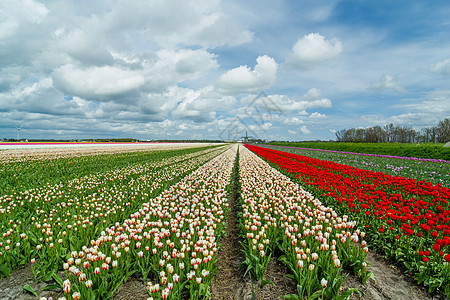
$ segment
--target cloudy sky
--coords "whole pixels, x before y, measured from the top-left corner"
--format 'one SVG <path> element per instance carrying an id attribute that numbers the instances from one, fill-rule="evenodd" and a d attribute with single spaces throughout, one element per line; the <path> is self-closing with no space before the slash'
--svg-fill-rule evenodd
<path id="1" fill-rule="evenodd" d="M 22 126 L 21 138 L 85 138 L 130 137 L 142 139 L 214 139 L 250 135 L 264 139 L 295 140 L 334 139 L 336 130 L 385 124 L 412 125 L 417 129 L 434 125 L 450 115 L 450 3 L 446 0 L 427 1 L 415 0 L 343 1 L 321 0 L 281 1 L 251 0 L 144 0 L 140 1 L 110 0 L 53 0 L 1 0 L 0 8 L 0 138 L 16 138 L 17 126 Z"/>

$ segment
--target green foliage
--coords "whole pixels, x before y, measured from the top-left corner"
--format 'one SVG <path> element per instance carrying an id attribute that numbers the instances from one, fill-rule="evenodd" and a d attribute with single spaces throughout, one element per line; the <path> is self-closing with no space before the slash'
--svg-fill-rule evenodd
<path id="1" fill-rule="evenodd" d="M 4 277 L 9 278 L 10 272 L 11 274 L 11 269 L 7 266 L 4 264 L 0 264 L 0 279 L 2 279 Z"/>
<path id="2" fill-rule="evenodd" d="M 34 295 L 36 298 L 37 296 L 37 295 L 34 289 L 28 284 L 23 287 L 23 291 L 24 293 L 28 293 Z"/>

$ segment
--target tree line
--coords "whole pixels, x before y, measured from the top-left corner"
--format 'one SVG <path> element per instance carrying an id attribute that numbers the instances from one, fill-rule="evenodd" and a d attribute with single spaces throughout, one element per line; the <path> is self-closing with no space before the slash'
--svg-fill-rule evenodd
<path id="1" fill-rule="evenodd" d="M 359 128 L 343 129 L 336 132 L 337 142 L 386 143 L 445 143 L 450 141 L 450 119 L 446 118 L 445 120 L 441 121 L 435 126 L 421 129 L 420 131 L 416 131 L 412 126 L 402 126 L 391 124 L 386 125 L 382 127 L 377 125 L 372 127 L 365 128 Z"/>

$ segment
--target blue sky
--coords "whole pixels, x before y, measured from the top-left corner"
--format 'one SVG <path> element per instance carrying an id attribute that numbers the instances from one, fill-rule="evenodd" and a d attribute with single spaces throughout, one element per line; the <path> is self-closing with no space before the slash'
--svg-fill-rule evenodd
<path id="1" fill-rule="evenodd" d="M 298 140 L 334 139 L 336 130 L 354 127 L 365 127 L 390 123 L 413 126 L 417 129 L 433 126 L 450 115 L 450 1 L 205 1 L 156 0 L 136 1 L 71 1 L 3 0 L 0 4 L 0 137 L 15 138 L 17 126 L 22 126 L 21 137 L 55 139 L 129 137 L 144 139 L 212 139 L 241 136 L 248 130 L 253 136 L 265 139 Z M 265 97 L 252 101 L 263 91 Z"/>

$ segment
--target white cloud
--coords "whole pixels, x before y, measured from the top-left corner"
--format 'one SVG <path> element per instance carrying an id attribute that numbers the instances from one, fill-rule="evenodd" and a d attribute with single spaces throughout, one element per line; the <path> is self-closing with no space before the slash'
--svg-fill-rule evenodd
<path id="1" fill-rule="evenodd" d="M 309 117 L 309 118 L 314 119 L 321 119 L 326 118 L 326 115 L 324 114 L 322 114 L 318 112 L 316 112 L 312 113 Z"/>
<path id="2" fill-rule="evenodd" d="M 91 33 L 84 29 L 76 28 L 67 32 L 64 28 L 60 28 L 54 33 L 57 41 L 57 46 L 62 53 L 67 53 L 71 58 L 79 61 L 87 65 L 95 65 L 99 66 L 107 64 L 112 64 L 114 61 L 112 56 L 103 43 L 102 39 L 99 39 L 97 35 Z"/>
<path id="3" fill-rule="evenodd" d="M 266 55 L 260 56 L 256 59 L 257 63 L 252 71 L 250 67 L 245 65 L 232 69 L 221 75 L 216 84 L 218 89 L 225 93 L 240 93 L 247 92 L 247 93 L 259 91 L 267 88 L 271 86 L 275 83 L 278 65 L 274 59 Z"/>
<path id="4" fill-rule="evenodd" d="M 286 118 L 281 122 L 288 125 L 299 125 L 304 123 L 304 121 L 296 117 L 289 117 L 291 118 Z"/>
<path id="5" fill-rule="evenodd" d="M 0 40 L 14 35 L 20 28 L 20 26 L 26 25 L 27 23 L 38 24 L 42 22 L 46 17 L 49 12 L 45 5 L 39 2 L 31 0 L 3 0 L 0 4 Z"/>
<path id="6" fill-rule="evenodd" d="M 298 111 L 302 115 L 306 114 L 303 112 L 307 109 L 318 108 L 330 108 L 332 105 L 332 101 L 329 99 L 321 97 L 321 91 L 318 89 L 312 88 L 299 99 L 301 100 L 295 100 L 285 95 L 277 95 L 277 94 L 267 96 L 275 103 L 276 103 L 281 110 L 287 112 Z"/>
<path id="7" fill-rule="evenodd" d="M 220 1 L 196 0 L 168 0 L 166 1 L 135 1 L 132 6 L 129 2 L 118 1 L 111 7 L 106 7 L 102 23 L 105 31 L 124 32 L 131 30 L 138 33 L 138 38 L 144 38 L 150 34 L 155 42 L 161 47 L 172 48 L 178 45 L 196 45 L 212 48 L 227 45 L 233 46 L 248 42 L 252 39 L 252 33 L 241 27 L 239 21 L 223 13 Z"/>
<path id="8" fill-rule="evenodd" d="M 204 50 L 181 49 L 177 51 L 167 50 L 161 50 L 149 59 L 130 59 L 130 63 L 118 64 L 111 66 L 107 65 L 86 67 L 72 64 L 64 65 L 54 70 L 52 77 L 56 87 L 66 94 L 73 95 L 92 100 L 102 101 L 135 102 L 137 98 L 145 97 L 145 92 L 163 92 L 172 86 L 186 80 L 193 80 L 205 75 L 212 69 L 217 68 L 217 62 L 214 55 Z M 128 59 L 115 52 L 114 56 L 122 61 Z"/>
<path id="9" fill-rule="evenodd" d="M 48 25 L 51 21 L 49 9 L 43 4 L 39 2 L 31 0 L 6 0 L 0 2 L 0 64 L 3 73 L 5 67 L 15 67 L 19 66 L 21 71 L 25 71 L 26 74 L 30 74 L 30 71 L 34 72 L 36 67 L 39 71 L 39 63 L 31 60 L 41 55 L 41 53 L 46 51 L 49 46 L 49 35 L 47 31 Z"/>
<path id="10" fill-rule="evenodd" d="M 92 100 L 109 100 L 109 97 L 119 96 L 138 88 L 145 83 L 145 77 L 138 72 L 108 66 L 84 68 L 79 68 L 73 65 L 65 65 L 55 70 L 52 76 L 55 86 L 66 94 L 73 95 Z"/>
<path id="11" fill-rule="evenodd" d="M 325 61 L 337 58 L 344 49 L 340 40 L 334 39 L 330 41 L 325 39 L 326 38 L 318 33 L 310 33 L 297 41 L 297 42 L 292 49 L 292 52 L 287 59 L 287 64 L 299 68 L 306 68 L 311 67 Z"/>
<path id="12" fill-rule="evenodd" d="M 289 129 L 288 132 L 289 133 L 292 135 L 296 135 L 297 133 L 297 132 Z"/>
<path id="13" fill-rule="evenodd" d="M 172 85 L 187 80 L 193 80 L 206 75 L 212 70 L 218 68 L 218 64 L 215 55 L 205 50 L 200 49 L 196 50 L 186 49 L 181 49 L 176 51 L 164 49 L 157 52 L 157 61 L 143 61 L 143 65 L 152 82 L 165 85 L 163 86 Z"/>
<path id="14" fill-rule="evenodd" d="M 33 83 L 31 86 L 27 86 L 22 89 L 17 89 L 12 91 L 11 96 L 15 99 L 21 99 L 28 96 L 32 95 L 34 93 L 38 92 L 43 89 L 46 89 L 52 86 L 52 80 L 49 78 L 45 78 L 37 82 Z"/>
<path id="15" fill-rule="evenodd" d="M 258 125 L 251 124 L 247 126 L 254 132 L 259 133 L 261 133 L 267 131 L 271 128 L 273 124 L 269 122 L 266 122 L 262 124 L 256 124 Z"/>
<path id="16" fill-rule="evenodd" d="M 227 45 L 230 46 L 235 46 L 250 42 L 254 36 L 250 31 L 241 29 L 238 21 L 228 17 L 221 13 L 217 13 L 205 17 L 199 25 L 197 31 L 190 32 L 191 34 L 187 38 L 188 43 L 202 45 L 202 46 L 214 48 L 214 47 Z"/>
<path id="17" fill-rule="evenodd" d="M 446 59 L 444 60 L 439 62 L 432 65 L 431 64 L 430 70 L 433 72 L 439 73 L 445 75 L 450 75 L 450 59 Z"/>
<path id="18" fill-rule="evenodd" d="M 6 112 L 11 111 L 18 115 L 14 118 L 23 119 L 26 115 L 28 118 L 33 117 L 36 122 L 40 118 L 44 121 L 47 118 L 60 118 L 63 116 L 86 116 L 92 109 L 87 101 L 75 97 L 71 100 L 64 99 L 64 95 L 59 91 L 53 87 L 53 83 L 51 78 L 43 78 L 35 83 L 22 83 L 10 91 L 10 93 L 0 93 L 0 112 Z M 34 118 L 37 114 L 39 118 Z"/>
<path id="19" fill-rule="evenodd" d="M 185 90 L 184 95 L 179 98 L 179 102 L 175 108 L 171 112 L 172 116 L 177 119 L 188 119 L 200 122 L 210 121 L 216 118 L 216 112 L 229 110 L 233 105 L 237 103 L 237 99 L 231 96 L 221 95 L 215 90 L 213 86 L 208 86 L 197 91 L 191 90 Z"/>
<path id="20" fill-rule="evenodd" d="M 390 89 L 397 90 L 395 91 L 402 92 L 406 92 L 406 89 L 398 83 L 396 79 L 392 76 L 388 75 L 383 75 L 378 81 L 374 82 L 371 83 L 370 88 L 375 90 Z"/>
<path id="21" fill-rule="evenodd" d="M 305 125 L 301 127 L 300 130 L 302 133 L 306 135 L 311 134 L 311 132 Z"/>

